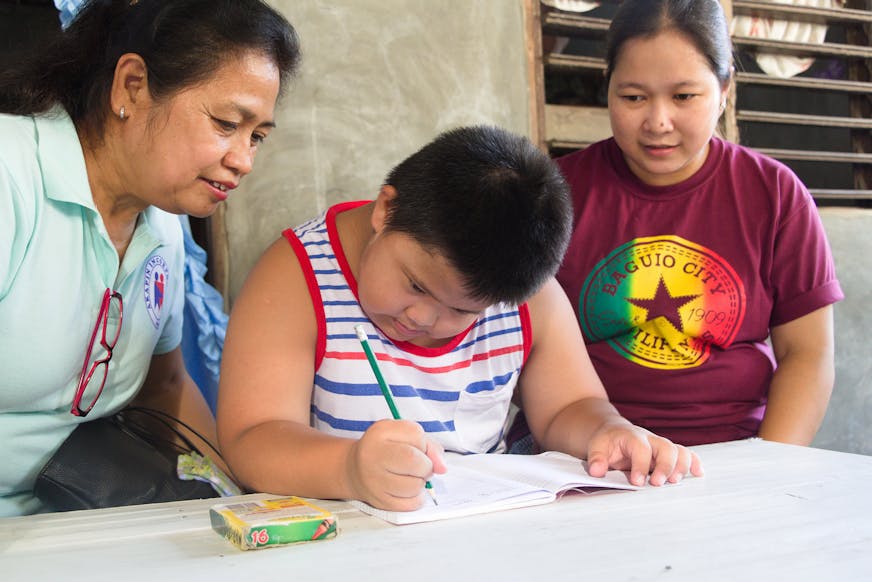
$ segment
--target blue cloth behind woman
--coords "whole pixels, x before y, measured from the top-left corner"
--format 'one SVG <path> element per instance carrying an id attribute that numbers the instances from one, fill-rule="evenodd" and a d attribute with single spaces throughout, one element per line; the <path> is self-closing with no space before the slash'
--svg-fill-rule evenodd
<path id="1" fill-rule="evenodd" d="M 228 318 L 223 309 L 223 298 L 219 292 L 204 280 L 207 254 L 192 238 L 188 216 L 179 216 L 184 232 L 185 262 L 185 297 L 182 351 L 187 370 L 202 392 L 214 414 L 216 408 L 219 372 Z"/>

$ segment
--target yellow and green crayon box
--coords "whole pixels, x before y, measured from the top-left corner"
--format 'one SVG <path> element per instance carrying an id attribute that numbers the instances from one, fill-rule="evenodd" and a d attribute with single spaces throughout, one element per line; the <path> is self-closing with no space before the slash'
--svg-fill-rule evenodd
<path id="1" fill-rule="evenodd" d="M 337 536 L 337 519 L 332 513 L 300 498 L 288 497 L 212 506 L 209 511 L 212 528 L 242 550 L 254 549 L 307 541 L 328 539 Z"/>

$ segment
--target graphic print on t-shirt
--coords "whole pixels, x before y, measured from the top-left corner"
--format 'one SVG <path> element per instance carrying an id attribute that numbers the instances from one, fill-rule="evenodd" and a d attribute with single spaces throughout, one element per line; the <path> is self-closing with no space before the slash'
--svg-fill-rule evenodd
<path id="1" fill-rule="evenodd" d="M 665 235 L 636 239 L 622 245 L 597 264 L 585 281 L 578 302 L 579 317 L 585 335 L 591 341 L 606 341 L 622 356 L 640 365 L 661 369 L 678 369 L 699 366 L 708 359 L 712 345 L 726 347 L 731 344 L 744 318 L 746 302 L 744 286 L 732 267 L 717 253 L 677 236 Z"/>

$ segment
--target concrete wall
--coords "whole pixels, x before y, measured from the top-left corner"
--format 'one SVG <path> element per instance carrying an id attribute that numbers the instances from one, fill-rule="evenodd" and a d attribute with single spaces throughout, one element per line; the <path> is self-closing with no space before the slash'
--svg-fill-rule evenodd
<path id="1" fill-rule="evenodd" d="M 299 32 L 304 53 L 301 72 L 277 110 L 278 128 L 272 133 L 256 159 L 255 169 L 230 200 L 225 217 L 229 248 L 229 292 L 231 303 L 260 253 L 287 227 L 296 225 L 341 200 L 373 198 L 389 169 L 444 130 L 461 125 L 487 122 L 527 135 L 529 122 L 522 2 L 513 0 L 272 0 Z"/>
<path id="2" fill-rule="evenodd" d="M 528 134 L 528 90 L 521 0 L 271 0 L 298 29 L 305 54 L 300 74 L 277 112 L 278 126 L 256 160 L 256 169 L 230 201 L 226 214 L 229 248 L 229 294 L 232 301 L 261 251 L 280 235 L 280 231 L 318 213 L 336 201 L 374 197 L 386 171 L 444 129 L 470 123 L 494 123 L 523 134 Z M 836 386 L 828 413 L 814 446 L 872 455 L 872 361 L 868 340 L 872 322 L 872 271 L 868 253 L 872 250 L 872 210 L 824 208 L 821 213 L 832 245 L 839 277 L 848 298 L 836 306 Z"/>
<path id="3" fill-rule="evenodd" d="M 872 350 L 870 346 L 870 330 L 872 326 L 872 273 L 870 257 L 872 250 L 872 210 L 849 208 L 821 208 L 821 214 L 833 252 L 838 276 L 846 298 L 834 307 L 835 321 L 836 379 L 834 391 L 824 422 L 813 444 L 818 447 L 857 453 L 872 454 Z"/>

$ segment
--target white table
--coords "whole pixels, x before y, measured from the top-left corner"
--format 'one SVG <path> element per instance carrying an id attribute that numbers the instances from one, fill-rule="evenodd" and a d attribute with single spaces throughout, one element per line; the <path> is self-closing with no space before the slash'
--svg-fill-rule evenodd
<path id="1" fill-rule="evenodd" d="M 479 580 L 483 582 L 514 580 L 541 582 L 586 580 L 600 582 L 663 580 L 668 581 L 872 581 L 872 457 L 751 440 L 696 447 L 706 467 L 706 477 L 686 480 L 680 486 L 589 496 L 567 496 L 552 504 L 431 523 L 395 526 L 363 514 L 342 502 L 320 502 L 339 515 L 339 536 L 331 540 L 245 552 L 236 549 L 210 529 L 208 515 L 210 500 L 0 519 L 0 578 L 4 581 L 64 580 L 232 581 L 399 580 L 406 582 Z"/>

